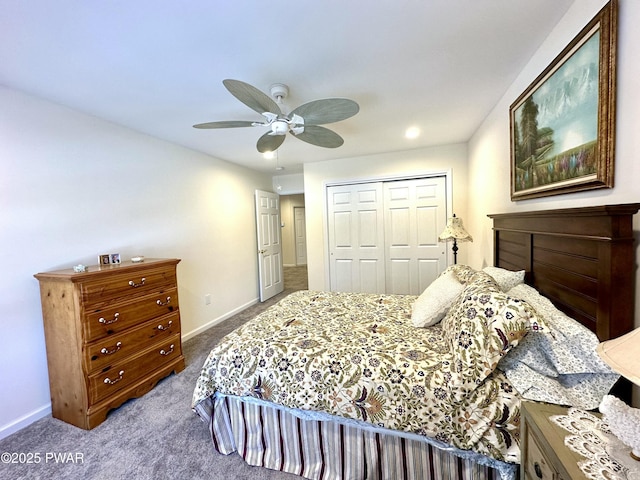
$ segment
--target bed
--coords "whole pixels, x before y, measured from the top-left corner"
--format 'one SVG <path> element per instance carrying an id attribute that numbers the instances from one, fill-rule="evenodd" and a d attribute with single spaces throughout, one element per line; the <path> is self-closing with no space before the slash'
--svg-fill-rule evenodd
<path id="1" fill-rule="evenodd" d="M 313 479 L 334 478 L 516 479 L 519 461 L 519 406 L 522 398 L 593 408 L 618 378 L 594 354 L 596 343 L 633 329 L 635 261 L 632 219 L 640 203 L 586 208 L 492 215 L 495 253 L 494 265 L 478 271 L 463 265 L 450 267 L 420 296 L 382 295 L 305 291 L 292 294 L 224 338 L 210 353 L 194 389 L 193 410 L 208 424 L 215 449 L 225 454 L 236 451 L 249 463 Z M 588 352 L 576 358 L 576 351 Z"/>

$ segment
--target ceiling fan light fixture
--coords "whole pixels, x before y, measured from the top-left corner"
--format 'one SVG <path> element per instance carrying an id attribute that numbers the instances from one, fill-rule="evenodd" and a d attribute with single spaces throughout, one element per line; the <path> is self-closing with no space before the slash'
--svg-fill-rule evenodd
<path id="1" fill-rule="evenodd" d="M 283 120 L 275 120 L 271 125 L 272 130 L 272 134 L 277 135 L 286 135 L 289 129 L 289 126 L 287 122 Z"/>
<path id="2" fill-rule="evenodd" d="M 297 135 L 304 133 L 304 118 L 296 114 L 293 114 L 289 123 L 290 130 L 292 134 Z"/>

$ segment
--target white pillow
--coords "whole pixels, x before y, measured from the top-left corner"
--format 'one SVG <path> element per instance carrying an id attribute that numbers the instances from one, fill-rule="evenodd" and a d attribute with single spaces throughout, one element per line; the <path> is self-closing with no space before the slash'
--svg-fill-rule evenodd
<path id="1" fill-rule="evenodd" d="M 525 270 L 517 271 L 513 271 L 497 267 L 490 266 L 483 268 L 483 271 L 494 278 L 503 292 L 507 292 L 516 286 L 524 283 Z"/>
<path id="2" fill-rule="evenodd" d="M 411 318 L 413 326 L 421 328 L 431 326 L 442 320 L 455 300 L 463 290 L 464 285 L 459 282 L 453 270 L 449 268 L 442 273 L 436 280 L 432 282 L 416 300 L 413 305 L 412 314 Z"/>

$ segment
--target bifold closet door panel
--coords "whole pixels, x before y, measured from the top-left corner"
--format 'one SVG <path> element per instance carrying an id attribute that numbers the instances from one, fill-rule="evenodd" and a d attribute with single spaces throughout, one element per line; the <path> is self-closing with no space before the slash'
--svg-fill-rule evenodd
<path id="1" fill-rule="evenodd" d="M 383 186 L 384 201 L 386 293 L 419 295 L 446 267 L 446 246 L 438 241 L 438 235 L 446 227 L 446 191 L 445 176 L 399 181 L 385 182 Z"/>
<path id="2" fill-rule="evenodd" d="M 332 186 L 327 188 L 329 239 L 330 269 L 331 291 L 380 293 L 385 291 L 384 278 L 384 233 L 382 184 L 378 183 Z"/>

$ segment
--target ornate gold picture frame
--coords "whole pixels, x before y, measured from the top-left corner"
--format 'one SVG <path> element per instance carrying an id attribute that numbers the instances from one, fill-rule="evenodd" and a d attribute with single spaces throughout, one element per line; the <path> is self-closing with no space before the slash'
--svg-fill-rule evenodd
<path id="1" fill-rule="evenodd" d="M 515 101 L 510 107 L 511 193 L 512 201 L 600 188 L 612 188 L 614 181 L 616 72 L 617 14 L 617 0 L 611 0 Z"/>

